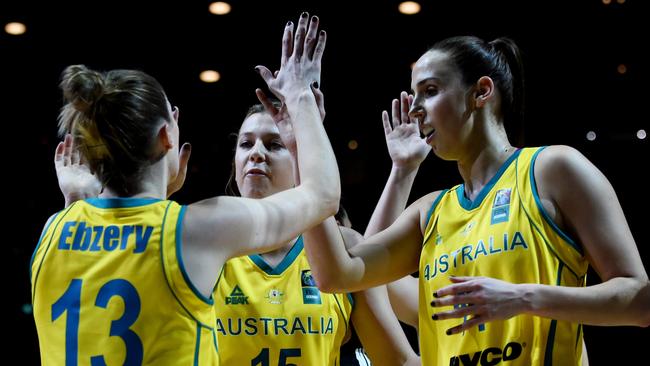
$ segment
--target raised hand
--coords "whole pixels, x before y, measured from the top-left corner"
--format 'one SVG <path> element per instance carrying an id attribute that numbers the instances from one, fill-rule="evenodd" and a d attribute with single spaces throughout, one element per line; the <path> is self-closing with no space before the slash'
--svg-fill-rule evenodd
<path id="1" fill-rule="evenodd" d="M 75 146 L 71 135 L 67 134 L 62 142 L 59 142 L 55 151 L 54 163 L 60 189 L 65 199 L 65 205 L 66 207 L 75 201 L 98 196 L 102 189 L 102 185 L 98 179 L 91 171 L 89 167 L 82 158 L 81 154 Z"/>
<path id="2" fill-rule="evenodd" d="M 438 290 L 434 294 L 435 299 L 430 305 L 434 307 L 445 306 L 454 306 L 453 310 L 440 312 L 433 315 L 433 320 L 438 320 L 458 318 L 467 318 L 464 322 L 447 330 L 447 334 L 454 334 L 459 333 L 478 325 L 494 320 L 501 320 L 508 319 L 525 311 L 525 304 L 520 290 L 521 286 L 492 278 L 484 277 L 450 277 L 452 284 Z"/>
<path id="3" fill-rule="evenodd" d="M 295 156 L 297 147 L 296 146 L 295 136 L 286 104 L 282 103 L 281 108 L 276 108 L 271 101 L 262 90 L 258 88 L 255 92 L 258 99 L 265 109 L 271 116 L 278 127 L 281 139 L 289 151 Z M 317 88 L 316 89 L 312 83 L 311 88 L 316 100 L 321 118 L 324 122 L 325 114 L 326 114 L 324 106 L 324 96 L 321 90 Z"/>
<path id="4" fill-rule="evenodd" d="M 388 112 L 384 110 L 382 113 L 382 118 L 388 150 L 394 166 L 400 168 L 406 168 L 413 169 L 418 168 L 421 163 L 432 149 L 420 136 L 420 132 L 417 122 L 409 119 L 408 112 L 414 98 L 405 92 L 401 92 L 400 99 L 394 99 L 392 102 L 392 122 L 389 118 Z"/>
<path id="5" fill-rule="evenodd" d="M 294 37 L 293 32 L 293 23 L 288 21 L 284 31 L 282 44 L 281 65 L 280 69 L 275 76 L 266 66 L 257 66 L 256 69 L 265 81 L 270 90 L 280 101 L 284 102 L 286 98 L 297 96 L 304 92 L 309 90 L 309 86 L 313 84 L 317 88 L 320 82 L 321 61 L 326 41 L 326 35 L 325 31 L 318 32 L 319 19 L 315 15 L 309 20 L 309 14 L 305 12 L 301 16 Z"/>

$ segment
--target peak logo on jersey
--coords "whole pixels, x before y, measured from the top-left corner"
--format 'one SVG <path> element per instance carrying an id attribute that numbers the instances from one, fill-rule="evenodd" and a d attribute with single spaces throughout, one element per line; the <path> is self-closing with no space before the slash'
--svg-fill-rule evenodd
<path id="1" fill-rule="evenodd" d="M 281 304 L 284 293 L 279 290 L 280 289 L 272 288 L 273 289 L 269 290 L 268 294 L 266 297 L 269 301 L 269 303 L 274 304 Z"/>
<path id="2" fill-rule="evenodd" d="M 301 282 L 303 298 L 303 304 L 322 304 L 320 292 L 311 273 L 310 269 L 301 271 Z"/>
<path id="3" fill-rule="evenodd" d="M 246 304 L 247 306 L 248 302 L 248 298 L 239 287 L 240 286 L 236 285 L 230 295 L 226 297 L 225 301 L 226 305 Z"/>
<path id="4" fill-rule="evenodd" d="M 501 363 L 501 361 L 509 361 L 517 359 L 521 355 L 523 348 L 522 344 L 515 342 L 510 342 L 502 349 L 495 347 L 490 347 L 472 354 L 463 354 L 451 357 L 449 365 L 452 366 L 486 366 L 497 365 Z"/>
<path id="5" fill-rule="evenodd" d="M 507 222 L 509 218 L 509 209 L 511 194 L 511 188 L 507 188 L 505 189 L 501 189 L 496 192 L 494 201 L 492 209 L 491 220 L 491 225 L 503 222 Z"/>

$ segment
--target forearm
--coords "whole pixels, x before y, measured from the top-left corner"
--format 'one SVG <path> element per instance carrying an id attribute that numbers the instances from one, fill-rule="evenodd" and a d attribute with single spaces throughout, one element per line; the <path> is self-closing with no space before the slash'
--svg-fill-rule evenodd
<path id="1" fill-rule="evenodd" d="M 297 151 L 297 163 L 300 176 L 301 184 L 313 191 L 319 198 L 319 204 L 326 205 L 328 214 L 322 220 L 337 213 L 340 196 L 340 184 L 338 168 L 335 156 L 321 121 L 315 98 L 311 90 L 306 89 L 302 92 L 297 92 L 286 99 L 287 107 L 291 118 L 296 139 Z"/>
<path id="2" fill-rule="evenodd" d="M 583 288 L 526 284 L 520 285 L 528 313 L 539 316 L 555 319 L 582 323 L 592 325 L 625 325 L 650 326 L 650 281 L 633 278 L 616 277 L 603 283 Z"/>
<path id="3" fill-rule="evenodd" d="M 348 286 L 361 276 L 358 263 L 353 263 L 354 260 L 349 254 L 346 249 L 344 241 L 338 226 L 334 218 L 330 217 L 320 224 L 303 234 L 305 249 L 311 268 L 312 273 L 316 281 L 318 286 L 322 291 L 330 293 L 337 292 L 344 292 L 348 291 Z"/>
<path id="4" fill-rule="evenodd" d="M 409 275 L 395 281 L 391 282 L 386 285 L 391 306 L 395 314 L 399 320 L 417 329 L 419 325 L 418 310 L 418 292 L 417 279 Z"/>
<path id="5" fill-rule="evenodd" d="M 405 209 L 418 169 L 418 167 L 412 168 L 404 168 L 393 165 L 392 169 L 381 196 L 374 211 L 364 234 L 364 237 L 368 237 L 390 226 Z"/>
<path id="6" fill-rule="evenodd" d="M 405 365 L 418 357 L 411 347 L 400 325 L 387 300 L 386 286 L 380 286 L 360 292 L 354 293 L 355 305 L 355 311 L 352 317 L 353 324 L 364 347 L 374 365 Z"/>

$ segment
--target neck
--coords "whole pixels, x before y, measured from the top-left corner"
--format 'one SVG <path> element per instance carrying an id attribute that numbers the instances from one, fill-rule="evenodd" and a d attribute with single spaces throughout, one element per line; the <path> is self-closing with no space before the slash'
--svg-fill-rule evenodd
<path id="1" fill-rule="evenodd" d="M 151 198 L 166 199 L 168 178 L 168 171 L 167 164 L 165 159 L 160 159 L 159 161 L 153 164 L 147 169 L 145 170 L 140 178 L 140 185 L 138 193 L 130 195 L 127 197 L 140 198 Z M 108 187 L 106 187 L 99 196 L 101 198 L 108 198 L 121 197 L 116 192 Z"/>
<path id="2" fill-rule="evenodd" d="M 284 245 L 280 248 L 270 252 L 260 254 L 269 265 L 275 268 L 286 256 L 293 246 L 297 240 L 297 237 Z"/>
<path id="3" fill-rule="evenodd" d="M 497 128 L 488 128 L 484 130 L 480 138 L 476 139 L 470 143 L 471 147 L 466 150 L 468 152 L 462 158 L 458 160 L 458 168 L 464 182 L 466 196 L 470 199 L 475 198 L 481 190 L 490 180 L 507 159 L 517 150 L 510 145 L 502 125 L 497 123 Z"/>

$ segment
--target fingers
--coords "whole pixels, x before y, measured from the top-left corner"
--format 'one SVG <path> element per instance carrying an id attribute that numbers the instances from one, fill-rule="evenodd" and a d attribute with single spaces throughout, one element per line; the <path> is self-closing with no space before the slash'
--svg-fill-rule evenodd
<path id="1" fill-rule="evenodd" d="M 434 297 L 438 297 L 439 298 L 444 296 L 461 294 L 470 292 L 475 291 L 480 289 L 480 284 L 474 281 L 469 281 L 470 278 L 454 277 L 450 277 L 451 282 L 458 282 L 451 285 L 446 286 L 438 290 L 434 293 Z"/>
<path id="2" fill-rule="evenodd" d="M 400 117 L 400 102 L 398 99 L 394 99 L 393 98 L 391 107 L 392 111 L 392 125 L 393 129 L 395 129 L 399 126 L 401 118 Z"/>
<path id="3" fill-rule="evenodd" d="M 400 94 L 401 114 L 400 113 L 401 119 L 401 123 L 409 123 L 409 118 L 408 114 L 409 108 L 408 94 L 406 92 L 402 91 Z"/>
<path id="4" fill-rule="evenodd" d="M 448 335 L 457 334 L 469 329 L 475 326 L 479 326 L 487 321 L 478 315 L 468 320 L 457 326 L 451 328 L 446 331 L 447 336 Z"/>
<path id="5" fill-rule="evenodd" d="M 472 305 L 468 305 L 464 304 L 463 306 L 457 307 L 452 310 L 435 313 L 432 317 L 433 320 L 444 320 L 476 315 L 482 311 L 478 306 Z"/>
<path id="6" fill-rule="evenodd" d="M 255 67 L 255 69 L 260 75 L 263 78 L 267 85 L 269 85 L 272 81 L 274 79 L 273 75 L 269 69 L 264 66 L 259 65 Z"/>
<path id="7" fill-rule="evenodd" d="M 63 166 L 67 166 L 71 164 L 71 158 L 73 147 L 73 139 L 71 134 L 66 134 L 64 141 L 63 160 Z"/>
<path id="8" fill-rule="evenodd" d="M 389 135 L 392 131 L 391 123 L 390 121 L 388 112 L 384 110 L 382 113 L 382 119 L 385 135 Z"/>
<path id="9" fill-rule="evenodd" d="M 81 160 L 80 155 L 80 151 L 79 153 L 78 149 L 73 149 L 71 155 L 70 159 L 70 163 L 73 165 L 79 165 Z"/>
<path id="10" fill-rule="evenodd" d="M 296 59 L 300 59 L 304 53 L 304 42 L 306 35 L 307 28 L 307 24 L 309 19 L 309 14 L 306 12 L 302 12 L 295 35 L 294 40 L 294 44 L 293 55 Z"/>
<path id="11" fill-rule="evenodd" d="M 267 112 L 272 116 L 273 116 L 278 113 L 278 109 L 275 107 L 271 101 L 261 89 L 257 88 L 255 91 L 257 97 L 260 102 L 264 107 Z"/>
<path id="12" fill-rule="evenodd" d="M 326 32 L 322 29 L 319 33 L 318 41 L 315 47 L 313 56 L 312 60 L 319 65 L 320 65 L 326 44 L 327 36 Z"/>
<path id="13" fill-rule="evenodd" d="M 317 36 L 318 37 L 317 33 L 319 22 L 319 18 L 316 16 L 312 16 L 306 34 L 305 42 L 304 47 L 304 53 L 309 59 L 313 58 L 314 49 L 317 41 Z"/>
<path id="14" fill-rule="evenodd" d="M 64 141 L 60 141 L 57 146 L 55 151 L 55 155 L 54 159 L 55 165 L 58 165 L 63 164 L 64 156 L 64 148 L 65 144 Z"/>
<path id="15" fill-rule="evenodd" d="M 281 66 L 284 66 L 286 62 L 291 55 L 293 51 L 293 24 L 290 20 L 286 25 L 284 31 L 282 43 Z"/>

